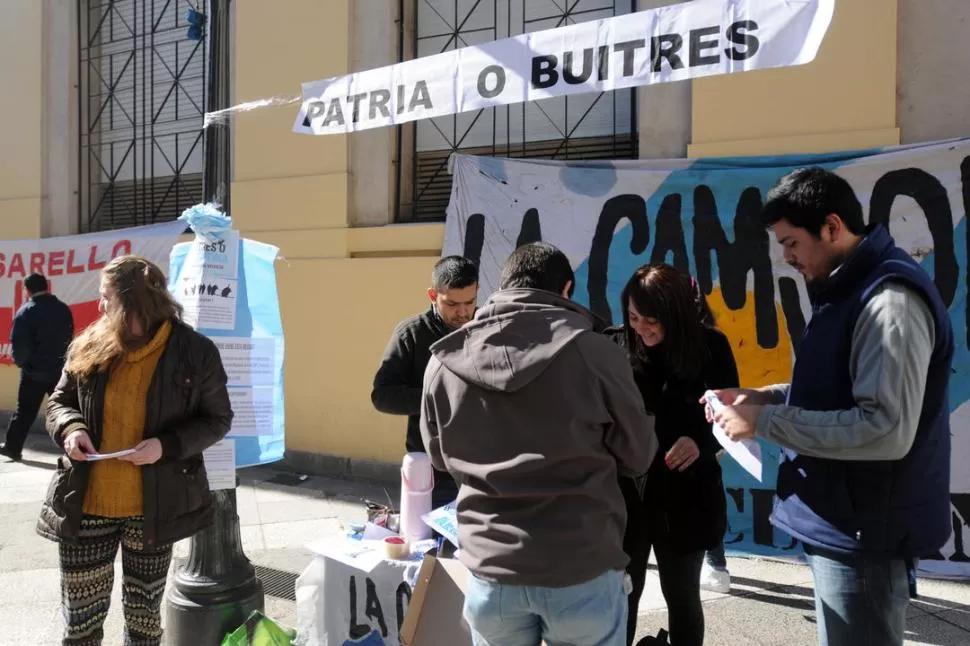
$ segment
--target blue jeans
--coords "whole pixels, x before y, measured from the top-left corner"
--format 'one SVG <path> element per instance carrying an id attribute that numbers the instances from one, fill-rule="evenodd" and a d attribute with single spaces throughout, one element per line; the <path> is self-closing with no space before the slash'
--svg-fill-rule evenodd
<path id="1" fill-rule="evenodd" d="M 904 640 L 906 611 L 910 599 L 908 569 L 905 560 L 857 554 L 832 553 L 805 545 L 806 556 L 813 575 L 815 590 L 815 602 L 820 646 L 902 646 Z"/>
<path id="2" fill-rule="evenodd" d="M 543 639 L 548 646 L 625 646 L 627 606 L 623 583 L 624 575 L 623 571 L 609 571 L 593 580 L 579 585 L 562 588 L 523 586 L 492 583 L 470 576 L 468 580 L 464 610 L 464 617 L 470 626 L 475 646 L 539 646 Z"/>

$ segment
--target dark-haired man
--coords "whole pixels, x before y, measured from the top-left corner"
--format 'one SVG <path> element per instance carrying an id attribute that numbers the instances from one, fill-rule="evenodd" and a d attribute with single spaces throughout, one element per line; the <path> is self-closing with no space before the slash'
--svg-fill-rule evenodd
<path id="1" fill-rule="evenodd" d="M 21 460 L 23 447 L 30 428 L 37 416 L 45 395 L 50 395 L 60 378 L 68 347 L 73 338 L 74 330 L 73 318 L 69 307 L 48 291 L 48 281 L 42 274 L 33 273 L 24 280 L 24 293 L 26 301 L 14 316 L 10 337 L 12 349 L 12 358 L 21 371 L 17 407 L 8 426 L 5 443 L 0 448 L 0 455 L 15 461 Z"/>
<path id="2" fill-rule="evenodd" d="M 392 334 L 380 366 L 375 376 L 371 397 L 373 405 L 378 411 L 388 414 L 408 416 L 405 448 L 407 452 L 424 452 L 419 425 L 423 375 L 431 355 L 430 348 L 432 344 L 470 321 L 475 313 L 478 293 L 478 268 L 469 260 L 458 255 L 441 258 L 434 266 L 427 294 L 431 304 L 428 310 L 399 323 Z M 447 472 L 437 471 L 431 504 L 436 507 L 452 502 L 457 494 L 457 485 Z"/>
<path id="3" fill-rule="evenodd" d="M 421 428 L 424 443 L 435 467 L 449 470 L 460 483 L 457 510 L 460 559 L 471 572 L 466 594 L 465 615 L 478 644 L 570 644 L 576 646 L 623 646 L 626 642 L 627 597 L 624 570 L 629 560 L 622 547 L 626 516 L 618 475 L 638 477 L 646 472 L 658 447 L 651 416 L 647 414 L 624 351 L 595 330 L 594 314 L 569 300 L 576 282 L 567 256 L 547 243 L 534 243 L 518 247 L 503 269 L 499 288 L 469 325 L 435 343 L 425 376 Z"/>
<path id="4" fill-rule="evenodd" d="M 955 341 L 945 306 L 931 278 L 908 254 L 898 248 L 883 225 L 865 226 L 861 205 L 846 180 L 819 167 L 794 171 L 769 192 L 763 217 L 784 250 L 784 259 L 806 277 L 813 313 L 800 345 L 790 385 L 719 393 L 727 408 L 716 418 L 735 440 L 758 435 L 783 447 L 772 523 L 803 542 L 813 574 L 819 637 L 822 646 L 890 646 L 903 644 L 906 611 L 915 575 L 915 559 L 936 553 L 951 535 L 950 493 L 950 431 L 947 392 Z"/>

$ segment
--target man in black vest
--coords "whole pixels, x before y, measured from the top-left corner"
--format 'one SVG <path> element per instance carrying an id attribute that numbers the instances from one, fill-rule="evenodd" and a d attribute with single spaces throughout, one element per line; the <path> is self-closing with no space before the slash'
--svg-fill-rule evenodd
<path id="1" fill-rule="evenodd" d="M 437 262 L 432 273 L 431 286 L 427 291 L 431 304 L 428 311 L 400 322 L 392 334 L 380 366 L 375 376 L 371 398 L 375 408 L 382 413 L 408 416 L 407 431 L 405 446 L 406 452 L 426 452 L 420 433 L 420 416 L 424 373 L 431 356 L 430 348 L 432 344 L 470 321 L 475 314 L 478 291 L 478 268 L 469 260 L 459 256 L 448 256 Z M 436 508 L 452 501 L 457 497 L 457 485 L 447 472 L 436 471 L 432 503 Z"/>
<path id="2" fill-rule="evenodd" d="M 915 591 L 915 559 L 936 553 L 951 537 L 950 492 L 950 431 L 947 392 L 955 341 L 946 308 L 930 276 L 906 253 L 898 248 L 883 225 L 865 226 L 862 208 L 850 185 L 841 177 L 819 168 L 795 170 L 768 194 L 763 219 L 784 249 L 784 259 L 806 277 L 813 314 L 801 341 L 790 385 L 718 393 L 727 406 L 715 419 L 734 440 L 759 436 L 783 447 L 772 524 L 803 542 L 814 579 L 819 641 L 824 646 L 902 646 L 908 600 Z"/>
<path id="3" fill-rule="evenodd" d="M 60 378 L 68 347 L 73 338 L 74 329 L 73 318 L 69 307 L 48 291 L 48 281 L 44 276 L 36 273 L 28 276 L 24 281 L 24 291 L 27 300 L 14 317 L 10 336 L 14 363 L 21 369 L 17 406 L 8 426 L 5 443 L 0 448 L 0 455 L 19 462 L 28 432 L 37 416 L 45 395 L 50 395 Z"/>

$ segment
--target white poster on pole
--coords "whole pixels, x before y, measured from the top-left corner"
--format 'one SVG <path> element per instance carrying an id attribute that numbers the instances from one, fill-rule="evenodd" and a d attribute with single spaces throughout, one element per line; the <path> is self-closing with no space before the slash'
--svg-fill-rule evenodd
<path id="1" fill-rule="evenodd" d="M 203 457 L 210 490 L 213 491 L 225 489 L 232 489 L 236 487 L 236 473 L 235 440 L 226 438 L 211 446 L 203 452 Z"/>

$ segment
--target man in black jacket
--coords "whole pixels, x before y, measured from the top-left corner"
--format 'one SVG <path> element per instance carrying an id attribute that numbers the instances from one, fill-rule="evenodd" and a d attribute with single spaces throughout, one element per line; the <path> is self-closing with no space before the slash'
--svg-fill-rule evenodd
<path id="1" fill-rule="evenodd" d="M 425 452 L 419 426 L 424 373 L 431 355 L 429 346 L 470 321 L 475 313 L 478 289 L 478 268 L 469 260 L 459 256 L 449 256 L 440 260 L 433 269 L 431 286 L 427 292 L 431 305 L 427 311 L 403 321 L 397 325 L 388 344 L 381 364 L 375 376 L 371 398 L 374 406 L 378 411 L 388 414 L 408 416 L 407 433 L 405 445 L 406 452 Z M 450 503 L 457 495 L 457 486 L 449 474 L 442 471 L 436 471 L 432 500 L 435 507 Z"/>
<path id="2" fill-rule="evenodd" d="M 0 449 L 0 455 L 15 461 L 20 461 L 24 443 L 30 428 L 37 416 L 45 395 L 50 395 L 60 378 L 68 347 L 74 336 L 73 318 L 69 307 L 49 292 L 47 279 L 43 275 L 34 273 L 28 276 L 24 282 L 26 301 L 14 317 L 10 336 L 13 360 L 21 370 L 17 408 L 9 423 L 5 442 Z"/>

